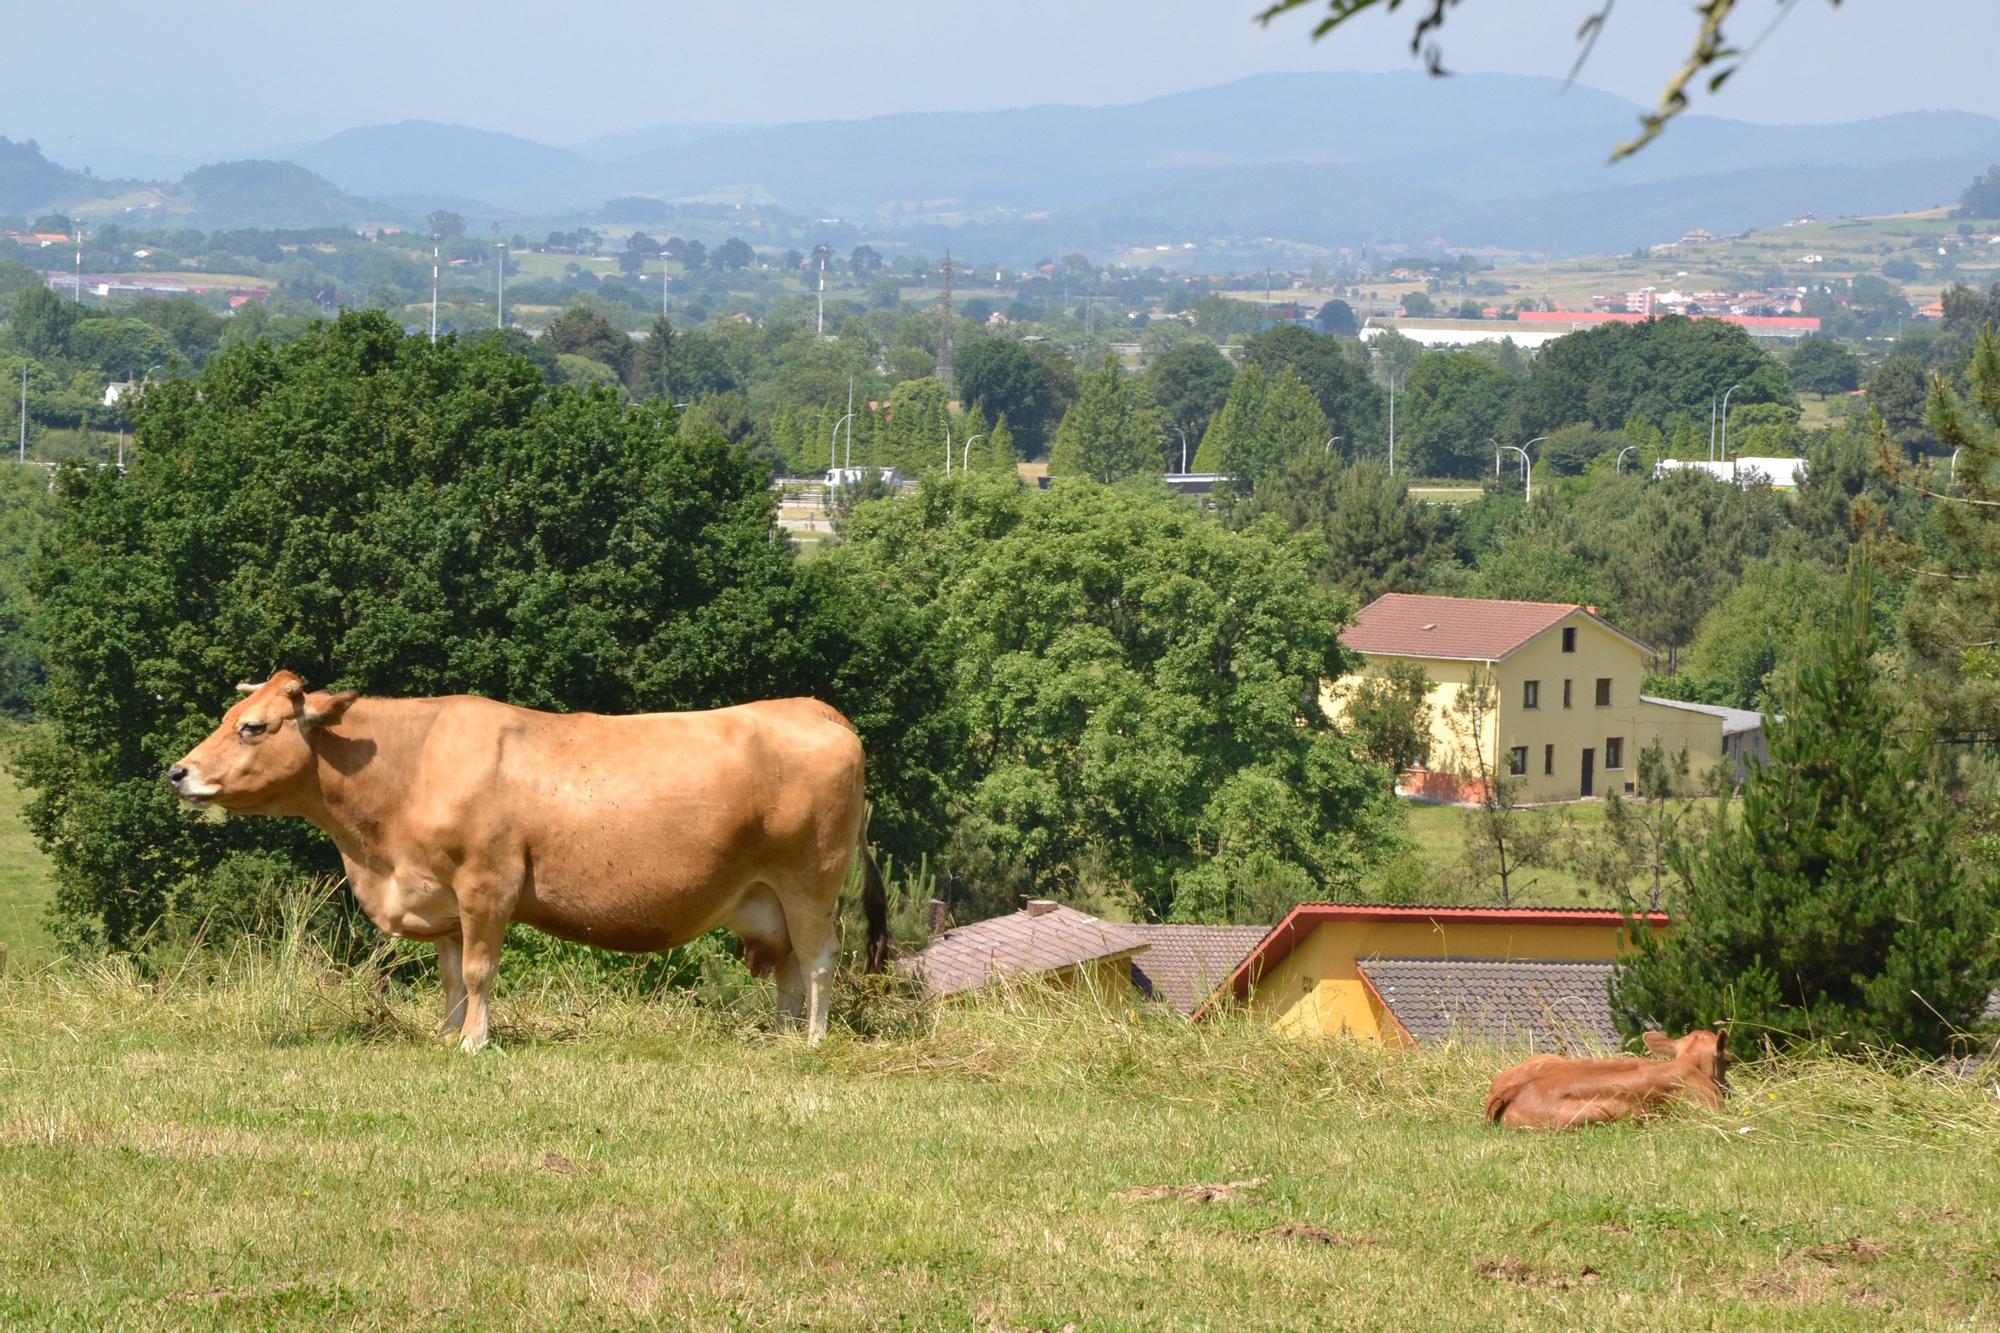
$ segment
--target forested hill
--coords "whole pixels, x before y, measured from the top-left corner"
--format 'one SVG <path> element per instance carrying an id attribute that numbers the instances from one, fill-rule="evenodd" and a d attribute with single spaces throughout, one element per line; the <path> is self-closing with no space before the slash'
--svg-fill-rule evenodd
<path id="1" fill-rule="evenodd" d="M 48 160 L 34 140 L 15 141 L 0 136 L 0 213 L 28 213 L 103 197 L 116 193 L 116 187 L 85 172 L 71 170 Z"/>

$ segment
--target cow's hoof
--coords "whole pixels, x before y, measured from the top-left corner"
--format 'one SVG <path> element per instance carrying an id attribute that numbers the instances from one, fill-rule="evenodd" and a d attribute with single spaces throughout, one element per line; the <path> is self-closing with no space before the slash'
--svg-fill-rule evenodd
<path id="1" fill-rule="evenodd" d="M 461 1041 L 459 1048 L 461 1052 L 468 1054 L 475 1053 L 489 1046 L 489 1038 L 483 1034 L 476 1035 L 466 1034 Z"/>

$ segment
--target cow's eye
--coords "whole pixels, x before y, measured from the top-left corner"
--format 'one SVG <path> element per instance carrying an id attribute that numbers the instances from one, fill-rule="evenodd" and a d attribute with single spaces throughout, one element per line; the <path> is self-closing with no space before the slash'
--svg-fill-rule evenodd
<path id="1" fill-rule="evenodd" d="M 244 722 L 239 729 L 241 734 L 246 737 L 255 737 L 263 734 L 267 729 L 267 724 L 262 722 Z"/>

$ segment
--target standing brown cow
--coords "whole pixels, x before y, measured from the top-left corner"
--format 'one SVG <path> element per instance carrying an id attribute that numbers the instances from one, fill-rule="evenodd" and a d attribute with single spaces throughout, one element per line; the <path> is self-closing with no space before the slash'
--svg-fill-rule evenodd
<path id="1" fill-rule="evenodd" d="M 1517 1128 L 1559 1128 L 1650 1115 L 1676 1096 L 1685 1095 L 1715 1110 L 1722 1106 L 1728 1062 L 1724 1034 L 1698 1029 L 1675 1041 L 1656 1031 L 1644 1032 L 1642 1042 L 1659 1058 L 1569 1059 L 1543 1054 L 1503 1071 L 1493 1080 L 1485 1106 L 1485 1118 Z"/>
<path id="2" fill-rule="evenodd" d="M 391 936 L 436 941 L 445 987 L 444 1036 L 462 1032 L 462 1049 L 478 1050 L 490 1037 L 490 993 L 507 924 L 517 920 L 559 937 L 620 951 L 651 952 L 687 942 L 719 924 L 740 936 L 753 972 L 775 972 L 782 1028 L 804 1021 L 809 1041 L 825 1034 L 836 943 L 835 906 L 863 832 L 864 760 L 860 741 L 841 713 L 811 698 L 768 701 L 713 711 L 617 717 L 536 712 L 477 697 L 381 699 L 308 690 L 299 675 L 281 670 L 230 709 L 215 732 L 167 771 L 166 782 L 182 801 L 241 813 L 304 817 L 335 840 L 356 898 L 376 925 Z M 879 869 L 862 847 L 870 971 L 881 970 L 887 951 L 886 901 Z"/>

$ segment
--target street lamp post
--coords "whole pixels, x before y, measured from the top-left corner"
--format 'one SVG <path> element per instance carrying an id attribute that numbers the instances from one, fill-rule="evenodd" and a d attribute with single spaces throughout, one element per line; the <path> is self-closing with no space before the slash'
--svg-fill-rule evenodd
<path id="1" fill-rule="evenodd" d="M 1531 461 L 1525 449 L 1519 446 L 1507 445 L 1496 445 L 1495 476 L 1497 480 L 1500 475 L 1502 452 L 1511 451 L 1521 455 L 1524 477 L 1524 500 L 1529 497 L 1531 485 Z"/>
<path id="2" fill-rule="evenodd" d="M 505 270 L 508 254 L 508 248 L 505 242 L 495 242 L 499 253 L 497 269 L 496 328 L 505 329 L 504 308 L 504 286 Z"/>
<path id="3" fill-rule="evenodd" d="M 1329 455 L 1332 445 L 1345 437 L 1337 434 L 1330 437 L 1323 447 L 1323 457 Z"/>
<path id="4" fill-rule="evenodd" d="M 851 408 L 847 413 L 837 420 L 830 436 L 830 459 L 829 466 L 831 472 L 839 467 L 837 448 L 842 426 L 850 422 L 854 414 Z M 849 431 L 849 457 L 851 462 L 851 425 Z"/>
<path id="5" fill-rule="evenodd" d="M 1721 401 L 1720 418 L 1721 433 L 1720 440 L 1720 455 L 1717 461 L 1728 461 L 1727 436 L 1727 421 L 1728 399 L 1735 389 L 1743 386 L 1739 383 L 1731 386 L 1724 394 Z"/>
<path id="6" fill-rule="evenodd" d="M 961 458 L 960 471 L 962 476 L 969 471 L 969 453 L 971 445 L 979 439 L 984 438 L 984 434 L 970 436 L 963 444 L 961 448 Z"/>
<path id="7" fill-rule="evenodd" d="M 1186 475 L 1188 470 L 1188 451 L 1187 434 L 1184 426 L 1176 424 L 1175 428 L 1181 440 L 1181 466 L 1180 471 L 1182 475 Z"/>
<path id="8" fill-rule="evenodd" d="M 1637 450 L 1638 445 L 1628 445 L 1620 450 L 1615 461 L 1615 475 L 1622 475 L 1622 460 L 1628 454 Z"/>

